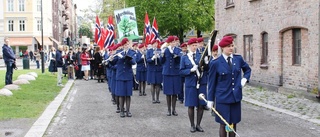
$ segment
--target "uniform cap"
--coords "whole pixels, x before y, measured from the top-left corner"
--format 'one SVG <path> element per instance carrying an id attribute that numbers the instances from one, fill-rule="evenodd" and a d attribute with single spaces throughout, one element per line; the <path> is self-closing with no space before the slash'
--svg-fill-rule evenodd
<path id="1" fill-rule="evenodd" d="M 233 38 L 230 36 L 227 36 L 223 37 L 219 44 L 220 47 L 225 47 L 233 43 Z"/>
<path id="2" fill-rule="evenodd" d="M 196 43 L 197 43 L 197 38 L 191 38 L 190 40 L 189 38 L 188 45 L 190 45 Z"/>
<path id="3" fill-rule="evenodd" d="M 170 43 L 174 41 L 174 39 L 175 41 L 174 36 L 169 36 L 166 41 L 168 43 Z"/>

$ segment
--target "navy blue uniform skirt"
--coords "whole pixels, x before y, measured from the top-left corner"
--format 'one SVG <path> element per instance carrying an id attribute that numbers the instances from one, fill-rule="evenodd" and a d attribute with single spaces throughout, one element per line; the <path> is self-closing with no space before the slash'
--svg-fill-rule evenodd
<path id="1" fill-rule="evenodd" d="M 111 82 L 111 93 L 114 94 L 115 94 L 116 87 L 116 83 L 115 76 L 114 78 L 110 78 L 112 79 Z"/>
<path id="2" fill-rule="evenodd" d="M 241 102 L 238 102 L 236 103 L 227 104 L 223 103 L 216 103 L 216 106 L 215 104 L 216 109 L 225 120 L 230 124 L 235 124 L 240 122 L 241 120 Z M 219 124 L 224 124 L 224 123 L 217 115 L 215 118 L 216 122 L 221 123 Z"/>
<path id="3" fill-rule="evenodd" d="M 182 89 L 181 83 L 182 84 L 181 80 L 181 76 L 179 75 L 173 75 L 175 76 L 167 75 L 163 75 L 163 93 L 166 95 L 175 95 L 180 93 Z"/>
<path id="4" fill-rule="evenodd" d="M 185 106 L 190 107 L 194 106 L 195 107 L 202 105 L 206 105 L 206 102 L 202 100 L 200 100 L 198 96 L 199 96 L 200 93 L 203 93 L 204 95 L 208 94 L 206 92 L 207 85 L 203 84 L 205 85 L 200 85 L 199 89 L 196 89 L 196 87 L 185 87 Z"/>
<path id="5" fill-rule="evenodd" d="M 133 80 L 121 81 L 123 80 L 116 80 L 116 84 L 115 95 L 118 96 L 132 96 L 132 90 L 133 84 Z"/>
<path id="6" fill-rule="evenodd" d="M 149 71 L 147 76 L 147 80 L 148 84 L 161 84 L 163 80 L 163 76 L 161 71 Z"/>
<path id="7" fill-rule="evenodd" d="M 147 80 L 147 72 L 145 71 L 137 71 L 136 76 L 136 80 L 140 82 L 143 82 Z"/>

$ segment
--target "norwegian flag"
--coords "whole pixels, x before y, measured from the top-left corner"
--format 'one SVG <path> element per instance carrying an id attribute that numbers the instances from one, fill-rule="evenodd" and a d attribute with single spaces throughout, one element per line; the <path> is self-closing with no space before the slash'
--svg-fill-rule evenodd
<path id="1" fill-rule="evenodd" d="M 157 40 L 158 44 L 159 43 L 161 42 L 159 36 L 158 30 L 158 26 L 156 20 L 156 19 L 154 16 L 153 22 L 151 36 L 150 41 Z"/>
<path id="2" fill-rule="evenodd" d="M 95 42 L 98 43 L 101 36 L 101 27 L 100 23 L 99 18 L 100 17 L 96 16 L 95 31 Z"/>
<path id="3" fill-rule="evenodd" d="M 145 17 L 145 21 L 144 19 L 145 23 L 144 33 L 145 37 L 144 35 L 145 41 L 144 43 L 147 45 L 151 42 L 151 34 L 150 30 L 151 32 L 150 23 L 147 12 L 146 11 Z"/>
<path id="4" fill-rule="evenodd" d="M 110 47 L 114 45 L 115 34 L 113 22 L 113 17 L 111 16 L 108 17 L 108 22 L 106 31 L 105 35 L 106 33 L 106 38 L 104 43 L 104 47 L 106 48 Z"/>
<path id="5" fill-rule="evenodd" d="M 106 40 L 106 36 L 107 30 L 102 27 L 100 30 L 101 32 L 99 39 L 98 38 L 98 43 L 97 44 L 99 45 L 100 49 L 104 49 L 104 41 Z"/>

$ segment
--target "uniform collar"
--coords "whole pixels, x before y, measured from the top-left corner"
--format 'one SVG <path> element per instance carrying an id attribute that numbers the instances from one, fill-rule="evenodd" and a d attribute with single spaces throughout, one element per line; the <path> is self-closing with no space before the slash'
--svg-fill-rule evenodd
<path id="1" fill-rule="evenodd" d="M 226 61 L 228 57 L 232 57 L 230 58 L 233 59 L 233 54 L 232 54 L 229 56 L 228 56 L 224 54 L 222 54 L 223 57 Z"/>

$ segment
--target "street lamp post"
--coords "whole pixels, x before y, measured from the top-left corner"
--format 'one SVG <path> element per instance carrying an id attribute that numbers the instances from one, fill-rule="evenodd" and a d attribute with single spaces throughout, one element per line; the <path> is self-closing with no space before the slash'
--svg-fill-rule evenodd
<path id="1" fill-rule="evenodd" d="M 44 68 L 44 56 L 43 47 L 44 49 L 43 42 L 43 0 L 41 0 L 41 47 L 40 51 L 41 57 L 41 66 L 42 72 L 43 74 L 45 69 Z"/>

